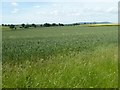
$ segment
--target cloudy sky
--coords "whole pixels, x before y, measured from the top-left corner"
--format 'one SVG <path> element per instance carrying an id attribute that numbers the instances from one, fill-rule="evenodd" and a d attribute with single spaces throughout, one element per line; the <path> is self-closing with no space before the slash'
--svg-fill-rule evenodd
<path id="1" fill-rule="evenodd" d="M 71 23 L 87 21 L 92 21 L 90 22 L 97 21 L 105 21 L 117 23 L 118 21 L 118 1 L 120 0 L 65 0 L 67 1 L 63 0 L 26 0 L 3 0 L 2 3 L 2 13 L 0 17 L 2 17 L 2 23 L 6 23 L 9 24 L 14 23 L 12 24 L 27 23 L 46 23 L 44 22 L 53 23 Z"/>

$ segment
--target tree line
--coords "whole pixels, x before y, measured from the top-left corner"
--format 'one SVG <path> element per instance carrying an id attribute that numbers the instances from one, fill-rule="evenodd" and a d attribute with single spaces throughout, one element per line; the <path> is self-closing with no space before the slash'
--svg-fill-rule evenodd
<path id="1" fill-rule="evenodd" d="M 96 22 L 87 23 L 85 22 L 83 23 L 75 23 L 69 24 L 65 24 L 57 23 L 59 24 L 54 23 L 50 24 L 51 23 L 38 24 L 33 24 L 35 23 L 31 24 L 24 24 L 24 23 L 19 25 L 9 24 L 2 24 L 2 26 L 7 26 L 12 29 L 23 28 L 27 29 L 25 28 L 35 27 L 33 28 L 40 27 L 46 27 L 59 26 L 73 26 L 85 24 L 96 24 Z"/>
<path id="2" fill-rule="evenodd" d="M 22 28 L 26 28 L 24 29 L 32 27 L 34 28 L 39 27 L 45 27 L 58 26 L 65 26 L 65 25 L 60 23 L 58 24 L 54 23 L 50 24 L 51 23 L 39 24 L 41 25 L 37 24 L 32 23 L 34 24 L 24 24 L 24 23 L 20 25 L 8 24 L 2 24 L 2 26 L 7 26 L 12 29 Z"/>

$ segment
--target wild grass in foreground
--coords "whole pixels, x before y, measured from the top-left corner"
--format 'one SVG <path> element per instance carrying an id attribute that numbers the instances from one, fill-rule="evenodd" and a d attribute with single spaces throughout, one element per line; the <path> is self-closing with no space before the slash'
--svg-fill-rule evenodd
<path id="1" fill-rule="evenodd" d="M 3 78 L 2 76 L 3 82 L 3 88 L 18 88 L 16 87 L 23 88 L 114 88 L 118 86 L 118 72 L 117 61 L 118 57 L 117 52 L 118 54 L 117 39 L 117 27 L 82 27 L 78 26 L 76 27 L 72 26 L 74 27 L 66 27 L 42 28 L 38 28 L 34 30 L 18 31 L 3 31 Z"/>

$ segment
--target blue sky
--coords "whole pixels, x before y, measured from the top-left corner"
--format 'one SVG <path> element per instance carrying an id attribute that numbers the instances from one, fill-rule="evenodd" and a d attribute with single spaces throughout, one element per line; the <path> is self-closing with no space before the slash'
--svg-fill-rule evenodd
<path id="1" fill-rule="evenodd" d="M 118 21 L 118 0 L 81 0 L 58 0 L 40 0 L 42 1 L 34 0 L 20 0 L 22 1 L 14 0 L 15 1 L 9 0 L 5 0 L 3 1 L 2 2 L 2 13 L 0 17 L 2 17 L 2 23 L 6 23 L 9 24 L 14 23 L 12 24 L 27 23 L 46 23 L 44 22 L 53 23 L 71 23 L 87 21 L 92 21 L 90 22 L 97 21 L 107 21 L 117 23 Z"/>

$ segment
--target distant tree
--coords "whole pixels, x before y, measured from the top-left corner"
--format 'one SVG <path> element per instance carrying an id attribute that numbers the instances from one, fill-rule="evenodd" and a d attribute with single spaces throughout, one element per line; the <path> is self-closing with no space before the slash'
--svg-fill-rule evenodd
<path id="1" fill-rule="evenodd" d="M 10 27 L 11 25 L 12 24 L 7 24 L 5 25 Z"/>
<path id="2" fill-rule="evenodd" d="M 5 26 L 3 23 L 2 26 Z"/>
<path id="3" fill-rule="evenodd" d="M 50 27 L 52 25 L 48 23 L 45 23 L 44 26 L 46 27 Z"/>
<path id="4" fill-rule="evenodd" d="M 22 26 L 18 27 L 21 28 L 22 28 Z"/>
<path id="5" fill-rule="evenodd" d="M 60 26 L 64 26 L 64 24 L 59 23 L 58 25 Z"/>
<path id="6" fill-rule="evenodd" d="M 29 28 L 30 26 L 31 25 L 27 24 L 23 27 L 25 28 Z"/>
<path id="7" fill-rule="evenodd" d="M 30 25 L 35 28 L 38 26 L 35 24 Z"/>
<path id="8" fill-rule="evenodd" d="M 4 26 L 8 26 L 6 23 Z"/>
<path id="9" fill-rule="evenodd" d="M 40 27 L 44 26 L 42 25 L 41 23 Z"/>
<path id="10" fill-rule="evenodd" d="M 55 23 L 54 23 L 50 26 L 59 26 Z"/>
<path id="11" fill-rule="evenodd" d="M 21 25 L 24 29 L 26 25 L 25 24 L 21 24 Z"/>
<path id="12" fill-rule="evenodd" d="M 81 25 L 79 23 L 75 23 L 72 25 Z"/>
<path id="13" fill-rule="evenodd" d="M 15 25 L 11 24 L 9 27 L 9 28 L 14 29 L 16 29 Z"/>

